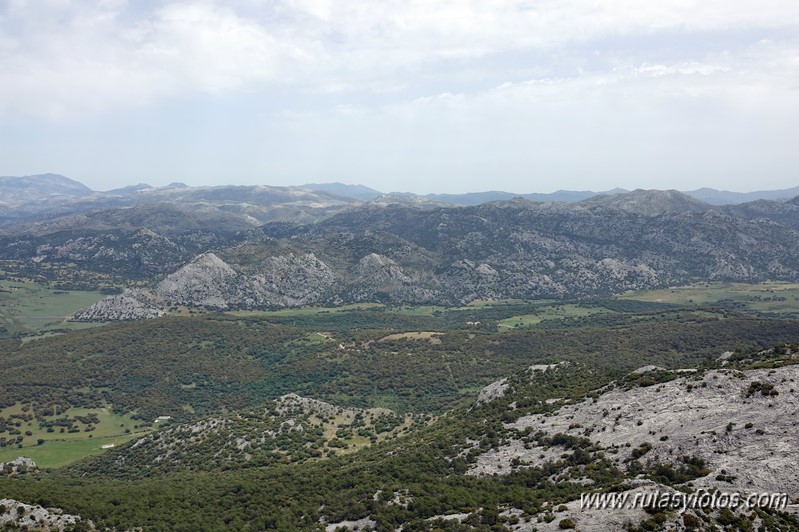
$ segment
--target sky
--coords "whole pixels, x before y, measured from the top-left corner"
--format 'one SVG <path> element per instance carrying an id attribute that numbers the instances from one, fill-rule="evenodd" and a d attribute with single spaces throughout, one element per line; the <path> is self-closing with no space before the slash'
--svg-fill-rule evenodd
<path id="1" fill-rule="evenodd" d="M 504 190 L 521 193 L 622 188 L 692 189 L 707 187 L 743 191 L 799 186 L 799 2 L 792 0 L 254 0 L 157 1 L 91 0 L 0 0 L 0 175 L 65 174 L 99 191 L 144 181 L 157 187 L 177 180 L 192 185 L 254 184 L 285 185 L 339 181 L 389 191 L 428 193 Z"/>

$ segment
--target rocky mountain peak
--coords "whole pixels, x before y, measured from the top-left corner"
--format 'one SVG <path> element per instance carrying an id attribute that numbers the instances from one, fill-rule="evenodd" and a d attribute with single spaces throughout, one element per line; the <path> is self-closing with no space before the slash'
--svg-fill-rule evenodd
<path id="1" fill-rule="evenodd" d="M 206 252 L 197 257 L 188 265 L 184 268 L 198 269 L 200 268 L 214 270 L 229 275 L 235 275 L 236 273 L 228 264 L 212 252 Z"/>
<path id="2" fill-rule="evenodd" d="M 94 194 L 91 189 L 79 182 L 62 175 L 49 173 L 17 177 L 13 176 L 0 177 L 0 197 L 7 202 L 18 202 L 31 201 L 48 197 L 80 197 Z"/>
<path id="3" fill-rule="evenodd" d="M 396 262 L 385 256 L 375 253 L 370 253 L 362 258 L 359 262 L 359 268 L 366 270 L 373 270 L 382 268 L 393 265 L 396 265 Z"/>
<path id="4" fill-rule="evenodd" d="M 145 227 L 141 227 L 134 235 L 140 237 L 159 238 L 166 238 Z"/>
<path id="5" fill-rule="evenodd" d="M 638 189 L 628 193 L 595 196 L 579 203 L 590 208 L 607 208 L 640 214 L 648 216 L 654 216 L 671 212 L 683 213 L 696 212 L 705 212 L 711 209 L 711 206 L 684 193 L 674 190 L 650 190 Z"/>
<path id="6" fill-rule="evenodd" d="M 228 308 L 228 304 L 241 288 L 236 286 L 238 273 L 221 259 L 213 253 L 209 252 L 199 256 L 176 272 L 168 276 L 157 285 L 156 294 L 168 301 L 179 304 L 199 305 L 220 308 Z"/>
<path id="7" fill-rule="evenodd" d="M 126 321 L 157 318 L 163 316 L 164 312 L 148 306 L 140 292 L 126 290 L 121 294 L 108 296 L 87 308 L 80 311 L 73 316 L 73 320 L 81 322 L 104 321 Z"/>
<path id="8" fill-rule="evenodd" d="M 381 207 L 398 205 L 418 209 L 432 209 L 442 207 L 450 207 L 453 205 L 430 199 L 410 193 L 389 193 L 376 198 L 369 202 L 367 205 Z"/>

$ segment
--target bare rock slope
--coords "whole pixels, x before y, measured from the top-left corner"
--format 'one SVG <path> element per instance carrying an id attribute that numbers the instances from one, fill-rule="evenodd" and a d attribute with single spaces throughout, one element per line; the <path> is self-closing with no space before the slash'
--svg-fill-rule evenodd
<path id="1" fill-rule="evenodd" d="M 109 296 L 78 312 L 72 317 L 74 321 L 88 322 L 99 321 L 124 321 L 156 318 L 164 315 L 163 311 L 153 308 L 147 304 L 147 298 L 142 296 L 141 292 L 126 290 L 121 294 Z"/>
<path id="2" fill-rule="evenodd" d="M 657 471 L 674 472 L 691 462 L 702 470 L 688 485 L 694 493 L 717 491 L 745 496 L 755 493 L 784 494 L 784 502 L 791 503 L 799 498 L 799 468 L 796 458 L 799 441 L 799 364 L 751 369 L 720 368 L 702 372 L 691 370 L 672 372 L 656 367 L 645 368 L 578 401 L 563 401 L 552 411 L 524 415 L 504 425 L 511 436 L 487 451 L 480 450 L 467 473 L 474 476 L 508 475 L 528 467 L 543 467 L 548 463 L 562 463 L 581 451 L 567 442 L 582 440 L 595 452 L 609 458 L 626 477 L 627 492 L 631 498 L 638 492 L 675 493 L 675 485 L 653 477 Z M 515 528 L 521 530 L 558 530 L 560 521 L 582 530 L 613 530 L 639 523 L 652 516 L 641 507 L 618 510 L 583 508 L 579 499 L 561 507 L 554 521 L 521 523 Z M 721 515 L 719 507 L 706 514 L 686 506 L 669 515 L 670 527 L 679 530 L 701 518 L 712 522 Z M 494 401 L 514 391 L 507 379 L 488 386 L 480 395 L 478 404 Z M 758 523 L 763 516 L 738 507 L 724 517 L 730 519 L 734 512 Z M 559 371 L 558 367 L 528 371 Z M 585 485 L 590 494 L 592 481 L 586 479 Z M 797 510 L 789 504 L 786 508 L 789 512 Z"/>
<path id="3" fill-rule="evenodd" d="M 47 508 L 37 505 L 30 505 L 11 499 L 2 498 L 0 502 L 0 528 L 12 530 L 14 529 L 31 530 L 56 531 L 70 530 L 81 524 L 85 530 L 95 530 L 94 524 L 90 521 L 83 520 L 80 516 L 64 513 L 62 509 Z"/>

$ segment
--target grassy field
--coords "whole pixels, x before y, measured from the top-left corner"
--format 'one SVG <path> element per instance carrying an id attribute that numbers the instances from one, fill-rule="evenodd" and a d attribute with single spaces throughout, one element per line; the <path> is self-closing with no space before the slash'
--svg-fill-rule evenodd
<path id="1" fill-rule="evenodd" d="M 64 466 L 91 455 L 96 455 L 105 452 L 104 445 L 120 445 L 144 434 L 143 432 L 97 438 L 67 441 L 50 440 L 41 445 L 26 446 L 22 448 L 13 447 L 0 449 L 0 462 L 10 461 L 18 457 L 23 456 L 30 458 L 41 468 L 54 468 Z"/>
<path id="2" fill-rule="evenodd" d="M 378 303 L 362 303 L 346 305 L 333 308 L 312 306 L 308 307 L 263 311 L 232 311 L 228 313 L 235 316 L 310 316 L 322 314 L 343 313 L 354 311 L 374 310 L 383 309 L 394 314 L 412 316 L 433 316 L 435 312 L 447 310 L 472 310 L 482 308 L 488 308 L 502 304 L 521 303 L 517 300 L 476 300 L 463 307 L 451 308 L 434 305 L 426 305 L 414 306 L 410 305 L 390 306 Z"/>
<path id="3" fill-rule="evenodd" d="M 16 429 L 22 432 L 21 448 L 16 444 L 0 448 L 0 462 L 10 461 L 19 456 L 27 456 L 33 459 L 39 467 L 48 468 L 66 465 L 86 456 L 103 452 L 103 445 L 117 445 L 147 433 L 152 429 L 140 425 L 141 421 L 133 420 L 129 414 L 123 415 L 114 414 L 109 407 L 88 409 L 84 408 L 71 408 L 59 415 L 36 418 L 29 421 L 22 421 Z M 86 417 L 91 414 L 97 415 L 98 423 L 92 424 L 93 430 L 86 432 L 87 424 L 74 419 L 73 425 L 79 429 L 75 432 L 61 431 L 61 427 L 55 427 L 50 433 L 39 422 L 51 422 L 60 418 Z M 0 417 L 8 419 L 13 415 L 27 414 L 22 405 L 18 404 L 0 410 Z M 11 437 L 7 431 L 2 436 Z"/>
<path id="4" fill-rule="evenodd" d="M 352 311 L 366 310 L 385 307 L 384 305 L 375 303 L 359 303 L 332 308 L 330 307 L 317 307 L 313 306 L 309 307 L 293 308 L 282 309 L 278 310 L 254 311 L 245 310 L 241 311 L 232 311 L 227 314 L 235 316 L 247 317 L 252 316 L 298 316 L 313 315 L 331 313 L 340 313 Z"/>
<path id="5" fill-rule="evenodd" d="M 518 328 L 536 325 L 544 321 L 568 318 L 589 316 L 593 314 L 609 312 L 609 310 L 601 307 L 580 306 L 575 304 L 555 304 L 541 305 L 539 313 L 513 316 L 499 321 L 499 326 L 506 328 Z"/>
<path id="6" fill-rule="evenodd" d="M 623 299 L 699 306 L 733 302 L 753 311 L 768 312 L 799 316 L 799 283 L 764 282 L 755 284 L 731 283 L 704 283 L 660 290 L 629 292 L 617 297 Z"/>
<path id="7" fill-rule="evenodd" d="M 413 340 L 426 340 L 433 344 L 441 344 L 441 341 L 438 337 L 444 334 L 443 333 L 426 331 L 424 332 L 409 332 L 393 334 L 383 337 L 378 341 L 381 342 L 404 339 Z"/>
<path id="8" fill-rule="evenodd" d="M 65 319 L 80 309 L 90 306 L 104 297 L 100 292 L 92 291 L 69 291 L 55 290 L 39 283 L 2 280 L 0 284 L 0 323 L 9 329 L 22 332 L 43 331 L 62 328 L 73 329 L 87 326 L 83 324 L 66 322 Z"/>
<path id="9" fill-rule="evenodd" d="M 444 310 L 445 307 L 430 305 L 426 305 L 422 306 L 408 306 L 392 307 L 388 308 L 391 312 L 399 315 L 416 316 L 432 316 L 434 312 Z"/>
<path id="10" fill-rule="evenodd" d="M 326 443 L 338 439 L 347 445 L 336 449 L 336 454 L 348 454 L 373 444 L 370 438 L 358 434 L 352 429 L 344 438 L 337 438 L 338 429 L 352 424 L 354 420 L 353 412 L 345 410 L 335 415 L 326 423 L 320 423 Z M 377 442 L 394 437 L 413 424 L 413 416 L 405 415 L 399 425 L 388 431 L 377 434 Z M 372 429 L 377 418 L 385 413 L 392 414 L 391 410 L 380 408 L 371 408 L 363 411 L 365 428 Z M 320 422 L 316 416 L 312 416 L 313 422 Z"/>

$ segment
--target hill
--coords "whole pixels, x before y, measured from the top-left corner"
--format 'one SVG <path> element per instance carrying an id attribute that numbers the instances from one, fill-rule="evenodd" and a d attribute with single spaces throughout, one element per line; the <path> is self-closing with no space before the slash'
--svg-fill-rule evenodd
<path id="1" fill-rule="evenodd" d="M 222 236 L 233 235 L 237 232 L 250 230 L 260 225 L 258 221 L 246 215 L 228 212 L 218 207 L 205 203 L 153 203 L 130 207 L 106 209 L 58 217 L 44 221 L 11 224 L 6 226 L 6 233 L 35 238 L 65 231 L 92 231 L 131 230 L 146 228 L 169 238 L 191 233 L 216 234 Z"/>
<path id="2" fill-rule="evenodd" d="M 584 200 L 580 203 L 593 211 L 602 208 L 629 212 L 646 216 L 653 216 L 671 213 L 703 213 L 711 210 L 709 205 L 686 194 L 673 190 L 666 191 L 638 189 L 628 193 L 595 196 Z"/>
<path id="3" fill-rule="evenodd" d="M 725 205 L 747 203 L 761 200 L 778 201 L 786 201 L 799 195 L 799 187 L 792 187 L 787 189 L 757 191 L 751 192 L 733 192 L 708 188 L 703 188 L 686 192 L 688 194 L 702 201 L 715 205 Z"/>
<path id="4" fill-rule="evenodd" d="M 499 201 L 506 201 L 518 197 L 537 202 L 561 202 L 570 203 L 580 201 L 601 194 L 600 192 L 560 190 L 552 193 L 515 193 L 499 191 L 474 192 L 459 194 L 428 194 L 424 196 L 431 200 L 465 206 L 473 206 L 488 202 Z M 609 194 L 616 193 L 616 191 L 612 191 L 604 194 Z"/>
<path id="5" fill-rule="evenodd" d="M 209 186 L 191 187 L 177 183 L 164 187 L 153 187 L 143 184 L 115 189 L 105 192 L 93 191 L 79 182 L 54 174 L 46 174 L 41 176 L 7 177 L 0 178 L 0 203 L 4 208 L 0 223 L 19 221 L 41 221 L 56 217 L 109 209 L 141 205 L 170 203 L 192 205 L 205 204 L 233 214 L 249 216 L 262 222 L 285 220 L 303 223 L 312 222 L 361 202 L 353 198 L 341 196 L 322 190 L 313 190 L 297 187 L 280 187 L 263 185 L 243 186 Z"/>
<path id="6" fill-rule="evenodd" d="M 355 452 L 367 446 L 391 439 L 423 424 L 410 415 L 400 416 L 387 409 L 363 409 L 343 408 L 321 401 L 288 394 L 256 408 L 231 414 L 220 414 L 188 423 L 171 426 L 138 439 L 85 462 L 74 468 L 79 474 L 133 479 L 182 472 L 259 468 L 289 463 L 295 464 Z"/>
<path id="7" fill-rule="evenodd" d="M 791 200 L 786 202 L 780 202 L 764 200 L 760 200 L 723 207 L 723 212 L 742 219 L 751 220 L 762 219 L 769 220 L 776 224 L 782 225 L 794 229 L 799 229 L 799 207 L 796 197 Z"/>
<path id="8" fill-rule="evenodd" d="M 11 176 L 0 177 L 0 198 L 4 206 L 13 207 L 25 202 L 51 199 L 60 200 L 91 195 L 93 191 L 81 183 L 62 175 L 49 173 L 19 177 Z"/>
<path id="9" fill-rule="evenodd" d="M 362 185 L 352 185 L 335 182 L 333 183 L 311 183 L 299 186 L 299 188 L 328 192 L 336 195 L 355 199 L 366 202 L 376 199 L 384 193 Z"/>
<path id="10" fill-rule="evenodd" d="M 43 500 L 105 527 L 257 528 L 286 530 L 353 529 L 357 523 L 379 529 L 402 526 L 417 530 L 674 530 L 748 529 L 795 530 L 799 519 L 780 505 L 796 496 L 797 471 L 777 449 L 791 449 L 796 443 L 790 414 L 799 399 L 790 379 L 796 379 L 797 346 L 785 345 L 769 350 L 726 355 L 694 371 L 671 371 L 649 367 L 612 379 L 594 373 L 593 368 L 577 362 L 530 366 L 483 391 L 481 397 L 412 432 L 351 454 L 298 464 L 260 468 L 235 468 L 222 472 L 170 473 L 168 463 L 161 473 L 131 482 L 112 478 L 122 463 L 143 456 L 133 444 L 115 451 L 115 462 L 88 460 L 66 471 L 15 480 L 0 479 L 0 489 L 16 500 Z M 709 504 L 659 505 L 656 494 L 666 494 L 671 501 L 698 497 L 712 489 L 787 493 L 775 506 L 725 508 Z M 648 493 L 647 504 L 617 512 L 605 509 L 579 510 L 581 494 L 628 497 Z M 204 453 L 216 447 L 198 444 L 191 460 L 200 465 Z M 162 432 L 167 447 L 177 431 L 191 431 L 188 425 Z M 147 436 L 140 445 L 147 447 L 156 441 Z M 760 460 L 748 459 L 750 451 Z"/>

